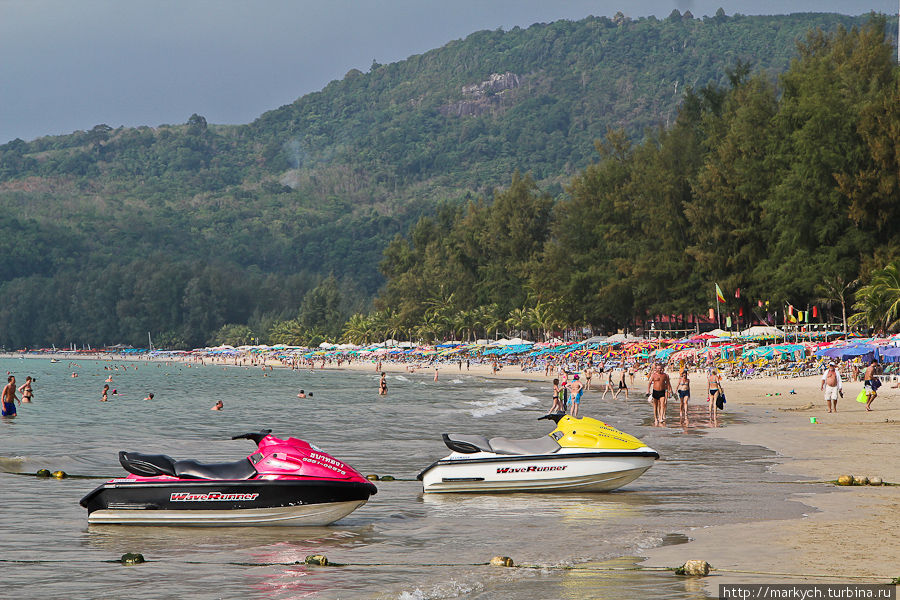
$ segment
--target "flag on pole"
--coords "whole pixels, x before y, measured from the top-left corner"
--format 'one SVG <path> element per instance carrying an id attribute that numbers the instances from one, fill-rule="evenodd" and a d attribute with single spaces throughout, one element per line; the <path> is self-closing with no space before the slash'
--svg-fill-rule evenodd
<path id="1" fill-rule="evenodd" d="M 731 318 L 731 316 L 727 316 L 726 319 L 726 327 L 730 328 L 732 323 Z"/>
<path id="2" fill-rule="evenodd" d="M 735 298 L 740 298 L 740 288 L 737 288 L 735 292 Z"/>
<path id="3" fill-rule="evenodd" d="M 813 306 L 812 311 L 812 316 L 813 318 L 817 318 L 818 316 L 817 306 Z"/>
<path id="4" fill-rule="evenodd" d="M 715 284 L 716 298 L 717 296 L 717 302 L 721 303 L 725 303 L 725 298 L 718 284 Z"/>

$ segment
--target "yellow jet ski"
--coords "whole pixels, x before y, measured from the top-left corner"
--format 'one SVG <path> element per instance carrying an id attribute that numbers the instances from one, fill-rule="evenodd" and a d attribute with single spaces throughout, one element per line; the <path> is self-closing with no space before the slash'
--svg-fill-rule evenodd
<path id="1" fill-rule="evenodd" d="M 613 490 L 630 483 L 650 468 L 659 457 L 659 453 L 636 438 L 593 418 L 573 418 L 561 412 L 540 417 L 556 421 L 557 427 L 547 435 L 534 439 L 487 438 L 481 435 L 461 434 L 443 434 L 443 440 L 452 453 L 423 470 L 418 476 L 426 492 L 603 492 Z"/>

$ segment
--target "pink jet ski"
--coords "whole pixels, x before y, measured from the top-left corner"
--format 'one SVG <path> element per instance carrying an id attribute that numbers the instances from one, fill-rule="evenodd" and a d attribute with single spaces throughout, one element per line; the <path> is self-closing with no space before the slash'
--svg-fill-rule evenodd
<path id="1" fill-rule="evenodd" d="M 85 496 L 79 503 L 88 510 L 88 524 L 182 525 L 203 526 L 323 526 L 343 518 L 367 502 L 378 489 L 354 469 L 307 442 L 294 438 L 280 439 L 271 435 L 271 429 L 256 433 L 245 433 L 231 439 L 252 439 L 258 446 L 258 451 L 241 460 L 225 463 L 202 463 L 192 460 L 176 460 L 166 455 L 150 455 L 133 452 L 119 452 L 119 462 L 131 474 L 124 478 L 110 480 Z"/>

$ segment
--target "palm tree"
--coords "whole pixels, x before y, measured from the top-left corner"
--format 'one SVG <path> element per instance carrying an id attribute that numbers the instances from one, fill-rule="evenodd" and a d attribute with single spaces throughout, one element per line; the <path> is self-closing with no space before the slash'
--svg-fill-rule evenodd
<path id="1" fill-rule="evenodd" d="M 515 308 L 510 314 L 506 322 L 507 327 L 511 330 L 515 330 L 520 334 L 530 329 L 532 325 L 532 321 L 530 311 L 524 308 Z"/>
<path id="2" fill-rule="evenodd" d="M 481 325 L 484 329 L 485 333 L 485 337 L 489 337 L 490 331 L 494 332 L 495 339 L 498 336 L 499 330 L 506 325 L 508 315 L 503 313 L 498 304 L 494 303 L 480 308 L 482 313 L 481 318 Z"/>
<path id="3" fill-rule="evenodd" d="M 834 303 L 840 303 L 842 307 L 842 329 L 846 334 L 847 328 L 847 303 L 851 294 L 851 289 L 857 285 L 858 279 L 847 281 L 840 275 L 836 275 L 829 277 L 825 277 L 821 283 L 817 285 L 815 290 L 819 297 L 819 301 L 826 303 L 830 307 Z"/>
<path id="4" fill-rule="evenodd" d="M 371 327 L 371 319 L 360 313 L 356 313 L 350 317 L 344 326 L 342 335 L 343 339 L 355 344 L 367 343 L 372 332 Z"/>
<path id="5" fill-rule="evenodd" d="M 557 310 L 557 305 L 554 301 L 546 302 L 537 301 L 536 305 L 529 310 L 531 322 L 542 331 L 543 342 L 549 339 L 550 331 L 561 325 L 561 320 L 558 315 Z"/>
<path id="6" fill-rule="evenodd" d="M 287 320 L 274 323 L 268 333 L 268 337 L 271 343 L 290 345 L 304 345 L 310 334 L 300 322 L 298 319 Z"/>
<path id="7" fill-rule="evenodd" d="M 850 317 L 849 324 L 858 325 L 866 325 L 885 332 L 892 331 L 900 328 L 900 259 L 889 264 L 882 269 L 873 273 L 869 284 L 860 288 L 856 293 L 856 302 L 853 306 L 858 312 Z"/>

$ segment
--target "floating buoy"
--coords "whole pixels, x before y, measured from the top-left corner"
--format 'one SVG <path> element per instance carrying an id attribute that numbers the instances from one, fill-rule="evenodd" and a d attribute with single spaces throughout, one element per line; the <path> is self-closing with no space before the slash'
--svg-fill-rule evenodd
<path id="1" fill-rule="evenodd" d="M 867 485 L 868 483 L 868 478 L 864 476 L 860 477 L 854 476 L 853 479 L 853 485 Z"/>
<path id="2" fill-rule="evenodd" d="M 54 471 L 51 476 L 57 479 L 63 479 L 67 477 L 67 475 L 64 471 L 58 470 L 59 471 Z"/>
<path id="3" fill-rule="evenodd" d="M 37 478 L 38 477 L 44 478 L 48 478 L 51 476 L 51 472 L 47 469 L 39 469 L 36 473 Z"/>
<path id="4" fill-rule="evenodd" d="M 133 565 L 140 564 L 145 562 L 144 556 L 139 553 L 126 553 L 120 558 L 120 562 L 124 565 L 128 566 Z"/>
<path id="5" fill-rule="evenodd" d="M 874 476 L 876 477 L 869 477 L 868 479 L 869 485 L 878 486 L 879 486 L 883 485 L 883 481 L 881 477 L 880 477 Z"/>
<path id="6" fill-rule="evenodd" d="M 386 476 L 381 476 L 381 481 L 395 481 L 395 479 L 394 477 L 389 475 L 384 475 Z"/>
<path id="7" fill-rule="evenodd" d="M 514 563 L 510 557 L 502 556 L 496 556 L 492 557 L 489 564 L 492 566 L 513 567 Z"/>
<path id="8" fill-rule="evenodd" d="M 379 481 L 380 479 L 378 475 L 376 474 L 368 474 L 367 476 L 366 474 L 366 479 L 372 481 Z"/>
<path id="9" fill-rule="evenodd" d="M 305 564 L 309 565 L 328 566 L 328 560 L 325 555 L 308 555 L 305 559 Z"/>
<path id="10" fill-rule="evenodd" d="M 853 479 L 854 479 L 852 475 L 840 475 L 837 480 L 837 485 L 844 486 L 849 486 L 853 484 Z"/>
<path id="11" fill-rule="evenodd" d="M 675 574 L 679 575 L 703 577 L 708 575 L 710 570 L 710 566 L 708 562 L 704 560 L 687 560 L 682 566 L 675 569 Z"/>

